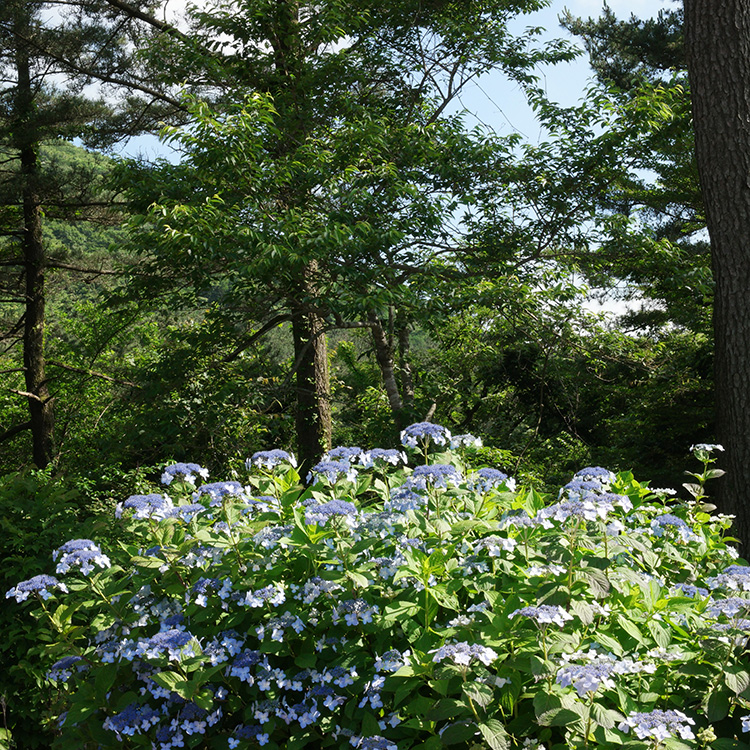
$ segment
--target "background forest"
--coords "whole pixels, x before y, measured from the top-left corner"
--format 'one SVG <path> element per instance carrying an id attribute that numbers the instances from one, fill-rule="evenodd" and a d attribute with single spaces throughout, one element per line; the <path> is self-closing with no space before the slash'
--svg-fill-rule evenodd
<path id="1" fill-rule="evenodd" d="M 712 284 L 709 249 L 694 157 L 680 8 L 676 6 L 649 20 L 619 19 L 605 7 L 599 19 L 561 18 L 591 59 L 592 83 L 578 106 L 562 107 L 547 96 L 536 75 L 539 68 L 580 54 L 566 41 L 543 41 L 538 29 L 523 29 L 523 15 L 546 5 L 538 0 L 369 3 L 215 2 L 170 19 L 154 0 L 7 0 L 0 9 L 0 513 L 6 590 L 22 577 L 42 572 L 49 549 L 90 527 L 109 533 L 101 511 L 140 488 L 170 461 L 197 461 L 214 475 L 231 476 L 255 450 L 274 447 L 296 451 L 305 470 L 332 445 L 394 445 L 405 425 L 428 420 L 484 438 L 479 458 L 542 490 L 558 485 L 584 464 L 633 471 L 658 486 L 679 487 L 690 445 L 713 438 Z M 493 70 L 523 90 L 546 136 L 536 143 L 471 124 L 459 98 L 474 79 Z M 159 133 L 176 157 L 149 161 L 116 157 L 115 147 L 133 136 Z M 6 657 L 24 653 L 33 634 L 8 619 Z M 22 661 L 2 689 L 10 699 L 38 674 Z M 617 317 L 596 313 L 595 299 L 626 301 Z M 43 746 L 46 739 L 31 732 L 23 747 Z"/>
<path id="2" fill-rule="evenodd" d="M 123 476 L 171 460 L 197 459 L 221 469 L 265 444 L 294 447 L 298 395 L 304 391 L 294 305 L 314 311 L 330 372 L 323 390 L 331 425 L 312 429 L 308 458 L 324 443 L 366 443 L 426 417 L 483 436 L 487 446 L 508 452 L 509 469 L 552 483 L 583 462 L 634 469 L 660 483 L 677 483 L 688 445 L 711 436 L 711 278 L 688 118 L 679 11 L 661 13 L 657 21 L 617 20 L 609 10 L 598 20 L 563 19 L 587 47 L 596 78 L 583 104 L 566 110 L 545 99 L 532 73 L 539 63 L 573 55 L 567 45 L 510 37 L 503 24 L 529 4 L 499 16 L 492 49 L 477 49 L 470 65 L 455 62 L 450 43 L 432 38 L 434 49 L 419 49 L 420 40 L 394 40 L 405 61 L 379 59 L 369 48 L 358 62 L 372 66 L 371 80 L 342 81 L 338 102 L 315 100 L 345 64 L 338 53 L 302 61 L 312 72 L 302 84 L 311 121 L 306 153 L 254 140 L 247 119 L 267 130 L 258 137 L 283 139 L 296 125 L 281 98 L 286 82 L 262 81 L 263 54 L 220 86 L 212 69 L 201 73 L 202 104 L 175 83 L 211 59 L 215 65 L 238 65 L 229 53 L 210 53 L 209 36 L 227 32 L 223 16 L 194 16 L 193 49 L 173 48 L 173 70 L 155 70 L 152 46 L 135 51 L 124 38 L 118 56 L 137 54 L 139 70 L 132 79 L 109 83 L 108 99 L 84 100 L 84 83 L 115 76 L 104 70 L 66 71 L 68 90 L 40 64 L 44 56 L 72 52 L 31 49 L 33 108 L 22 115 L 11 30 L 6 38 L 3 283 L 2 427 L 0 459 L 5 472 L 47 466 L 105 498 Z M 467 130 L 461 114 L 446 114 L 463 86 L 479 73 L 498 67 L 523 86 L 549 136 L 537 145 L 482 129 Z M 31 344 L 22 234 L 24 169 L 15 117 L 36 118 L 34 184 L 41 218 L 44 344 Z M 164 132 L 183 156 L 175 163 L 115 160 L 100 149 L 132 133 L 193 120 L 193 128 Z M 234 248 L 224 246 L 249 216 L 269 209 L 256 201 L 259 190 L 282 194 L 292 183 L 314 198 L 296 197 L 266 225 L 255 215 L 256 236 L 244 225 Z M 36 351 L 50 420 L 37 437 L 28 413 L 35 389 L 23 360 Z M 315 290 L 282 278 L 291 251 L 299 262 L 316 264 Z M 607 320 L 590 311 L 592 294 L 628 300 L 628 313 Z M 80 67 L 102 37 L 77 40 Z M 176 37 L 152 25 L 151 46 Z M 5 13 L 35 10 L 33 3 L 15 3 Z M 258 91 L 273 92 L 269 101 L 243 100 Z M 334 27 L 315 29 L 324 44 Z M 140 91 L 148 74 L 155 96 Z M 249 188 L 226 195 L 242 179 Z"/>

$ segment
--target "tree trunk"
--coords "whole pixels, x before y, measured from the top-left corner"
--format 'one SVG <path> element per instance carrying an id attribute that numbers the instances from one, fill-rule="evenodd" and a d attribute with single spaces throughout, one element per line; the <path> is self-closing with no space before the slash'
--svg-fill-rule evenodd
<path id="1" fill-rule="evenodd" d="M 45 282 L 46 258 L 42 235 L 42 216 L 38 190 L 37 140 L 34 119 L 34 95 L 32 87 L 28 54 L 22 47 L 16 54 L 17 69 L 16 116 L 18 125 L 16 144 L 20 154 L 22 181 L 22 195 L 24 230 L 22 243 L 25 269 L 25 301 L 23 351 L 26 389 L 29 407 L 34 463 L 42 470 L 51 462 L 52 454 L 54 418 L 53 402 L 48 389 L 45 371 Z"/>
<path id="2" fill-rule="evenodd" d="M 405 409 L 410 410 L 414 408 L 414 388 L 412 372 L 410 362 L 410 331 L 407 323 L 402 321 L 397 327 L 399 346 L 399 366 L 401 377 L 401 381 L 403 398 L 403 402 Z"/>
<path id="3" fill-rule="evenodd" d="M 403 429 L 402 422 L 403 403 L 399 391 L 394 369 L 392 350 L 383 327 L 376 313 L 369 313 L 369 319 L 377 362 L 379 366 L 383 382 L 394 419 L 399 430 Z"/>
<path id="4" fill-rule="evenodd" d="M 715 288 L 714 310 L 717 438 L 725 449 L 720 462 L 728 474 L 717 482 L 717 503 L 723 512 L 738 516 L 733 531 L 743 544 L 745 557 L 750 543 L 750 502 L 747 495 L 750 484 L 750 0 L 724 0 L 717 2 L 702 0 L 685 0 L 685 36 L 692 101 L 697 157 L 710 237 Z"/>
<path id="5" fill-rule="evenodd" d="M 290 304 L 293 310 L 292 326 L 295 356 L 297 400 L 296 421 L 297 447 L 301 471 L 305 475 L 309 469 L 331 445 L 332 418 L 331 413 L 327 342 L 322 318 L 314 311 L 300 306 L 295 299 Z M 303 290 L 297 295 L 297 299 L 312 298 L 316 265 L 311 261 L 306 269 Z"/>

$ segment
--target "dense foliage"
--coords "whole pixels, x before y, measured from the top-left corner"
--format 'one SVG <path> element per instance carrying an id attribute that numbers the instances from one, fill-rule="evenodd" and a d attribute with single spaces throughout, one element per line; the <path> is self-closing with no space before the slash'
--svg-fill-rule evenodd
<path id="1" fill-rule="evenodd" d="M 694 446 L 703 471 L 693 473 L 688 502 L 670 501 L 671 490 L 651 489 L 630 475 L 589 466 L 551 498 L 522 487 L 497 468 L 471 465 L 480 441 L 431 423 L 416 423 L 402 433 L 403 450 L 335 448 L 310 472 L 303 487 L 289 452 L 259 451 L 246 461 L 249 474 L 224 482 L 208 482 L 208 471 L 195 464 L 172 464 L 162 474 L 163 491 L 131 496 L 115 509 L 124 534 L 121 545 L 102 546 L 89 539 L 71 539 L 53 551 L 57 576 L 41 574 L 15 584 L 7 593 L 35 616 L 49 678 L 59 691 L 60 747 L 355 747 L 361 748 L 522 747 L 742 748 L 750 683 L 746 662 L 750 574 L 725 535 L 732 520 L 711 514 L 703 493 L 717 446 Z"/>

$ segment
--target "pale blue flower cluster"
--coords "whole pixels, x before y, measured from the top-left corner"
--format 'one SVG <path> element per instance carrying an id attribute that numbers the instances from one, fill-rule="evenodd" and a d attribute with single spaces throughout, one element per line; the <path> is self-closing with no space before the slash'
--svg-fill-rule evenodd
<path id="1" fill-rule="evenodd" d="M 707 578 L 705 583 L 712 589 L 723 588 L 731 590 L 735 590 L 750 591 L 750 566 L 736 565 L 729 565 L 723 572 L 716 576 Z"/>
<path id="2" fill-rule="evenodd" d="M 270 471 L 282 464 L 286 463 L 293 467 L 297 467 L 297 461 L 293 454 L 283 450 L 277 449 L 272 450 L 255 452 L 250 458 L 246 459 L 246 467 L 248 471 L 255 467 L 259 467 Z"/>
<path id="3" fill-rule="evenodd" d="M 675 532 L 682 542 L 700 541 L 700 537 L 693 532 L 685 521 L 685 520 L 669 513 L 665 513 L 655 518 L 651 521 L 651 531 L 654 536 L 659 537 L 663 537 L 669 531 Z"/>
<path id="4" fill-rule="evenodd" d="M 225 496 L 240 497 L 244 494 L 245 490 L 242 484 L 236 481 L 223 481 L 201 485 L 193 495 L 193 499 L 197 501 L 204 495 L 208 495 L 210 499 L 209 505 L 215 507 L 221 504 L 222 500 Z"/>
<path id="5" fill-rule="evenodd" d="M 403 451 L 395 449 L 382 449 L 376 448 L 367 451 L 359 457 L 360 464 L 365 468 L 369 468 L 376 466 L 393 465 L 391 466 L 405 465 L 409 462 L 406 455 Z"/>
<path id="6" fill-rule="evenodd" d="M 344 478 L 350 482 L 354 482 L 358 474 L 357 470 L 346 461 L 323 461 L 313 466 L 307 477 L 307 483 L 319 482 L 324 477 L 330 484 L 334 484 L 340 479 Z"/>
<path id="7" fill-rule="evenodd" d="M 384 510 L 387 512 L 404 513 L 410 510 L 417 510 L 426 506 L 427 500 L 425 496 L 405 485 L 391 491 L 390 499 L 384 503 Z"/>
<path id="8" fill-rule="evenodd" d="M 433 655 L 432 662 L 439 663 L 448 660 L 455 664 L 462 666 L 468 666 L 475 659 L 481 662 L 487 666 L 491 665 L 499 656 L 493 649 L 477 644 L 470 644 L 467 642 L 457 642 L 455 643 L 448 643 L 431 652 Z"/>
<path id="9" fill-rule="evenodd" d="M 566 621 L 572 620 L 573 616 L 560 606 L 556 605 L 540 605 L 536 606 L 527 606 L 516 610 L 509 615 L 511 619 L 519 615 L 533 620 L 540 624 L 556 624 L 560 627 L 564 627 Z"/>
<path id="10" fill-rule="evenodd" d="M 401 442 L 404 446 L 413 448 L 420 447 L 424 447 L 434 444 L 438 446 L 448 446 L 452 435 L 448 429 L 439 425 L 427 422 L 422 422 L 413 424 L 406 428 L 401 433 Z"/>
<path id="11" fill-rule="evenodd" d="M 18 603 L 25 601 L 30 595 L 35 594 L 45 600 L 49 599 L 52 595 L 52 591 L 56 589 L 64 592 L 68 591 L 67 587 L 52 576 L 44 574 L 40 574 L 20 583 L 6 592 L 6 598 L 14 597 Z"/>
<path id="12" fill-rule="evenodd" d="M 350 463 L 361 462 L 365 452 L 359 447 L 338 446 L 329 451 L 322 457 L 322 461 L 326 462 L 331 461 L 340 461 Z"/>
<path id="13" fill-rule="evenodd" d="M 333 611 L 333 620 L 334 624 L 338 622 L 343 618 L 347 625 L 352 626 L 369 623 L 373 622 L 373 615 L 377 613 L 379 609 L 377 605 L 371 605 L 365 600 L 361 598 L 345 600 L 336 605 Z"/>
<path id="14" fill-rule="evenodd" d="M 515 490 L 516 486 L 516 482 L 506 474 L 496 469 L 484 467 L 473 473 L 468 477 L 468 485 L 470 489 L 486 493 L 499 489 L 503 487 L 511 492 Z"/>
<path id="15" fill-rule="evenodd" d="M 464 448 L 479 448 L 483 446 L 482 439 L 471 434 L 463 434 L 461 435 L 453 435 L 450 439 L 450 448 L 453 450 Z"/>
<path id="16" fill-rule="evenodd" d="M 52 553 L 53 561 L 60 557 L 55 571 L 59 574 L 65 574 L 72 568 L 79 568 L 82 575 L 87 575 L 95 570 L 95 566 L 105 569 L 111 567 L 111 562 L 108 556 L 103 553 L 99 546 L 89 539 L 75 539 L 67 542 Z"/>
<path id="17" fill-rule="evenodd" d="M 424 490 L 430 487 L 433 487 L 445 489 L 449 486 L 458 486 L 462 480 L 461 474 L 456 467 L 450 464 L 433 464 L 427 465 L 417 466 L 405 484 L 408 487 L 420 490 Z"/>
<path id="18" fill-rule="evenodd" d="M 48 678 L 57 682 L 66 682 L 70 678 L 74 671 L 82 671 L 88 668 L 88 665 L 83 661 L 82 657 L 73 655 L 64 657 L 53 664 L 47 673 Z"/>
<path id="19" fill-rule="evenodd" d="M 632 728 L 639 739 L 650 739 L 661 741 L 678 736 L 683 739 L 695 739 L 691 726 L 696 722 L 687 716 L 683 712 L 675 710 L 661 710 L 657 709 L 650 712 L 639 712 L 631 713 L 623 722 L 618 725 L 618 729 L 626 733 Z"/>
<path id="20" fill-rule="evenodd" d="M 305 513 L 305 523 L 309 525 L 316 525 L 323 527 L 334 517 L 341 517 L 345 519 L 354 519 L 358 513 L 356 506 L 351 502 L 336 499 L 322 504 L 309 506 Z"/>
<path id="21" fill-rule="evenodd" d="M 239 603 L 243 606 L 254 608 L 262 607 L 267 604 L 269 604 L 274 607 L 278 607 L 286 601 L 286 596 L 284 586 L 280 583 L 274 583 L 253 591 L 248 591 L 239 597 Z"/>
<path id="22" fill-rule="evenodd" d="M 122 518 L 124 510 L 133 510 L 132 517 L 136 519 L 141 519 L 152 518 L 156 520 L 160 520 L 166 518 L 171 510 L 174 506 L 172 501 L 168 496 L 159 494 L 150 494 L 146 495 L 135 495 L 131 496 L 121 503 L 117 504 L 115 511 L 115 517 Z"/>
<path id="23" fill-rule="evenodd" d="M 208 470 L 194 463 L 185 463 L 179 462 L 166 467 L 161 477 L 161 483 L 167 485 L 171 484 L 175 480 L 180 480 L 191 485 L 196 485 L 196 475 L 201 477 L 204 480 L 208 478 L 209 474 Z"/>

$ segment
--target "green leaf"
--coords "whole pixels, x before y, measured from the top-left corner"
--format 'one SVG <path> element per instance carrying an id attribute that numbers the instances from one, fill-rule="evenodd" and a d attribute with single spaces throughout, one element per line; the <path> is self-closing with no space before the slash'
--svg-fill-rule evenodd
<path id="1" fill-rule="evenodd" d="M 436 701 L 426 713 L 426 718 L 432 721 L 441 721 L 447 719 L 452 719 L 462 715 L 466 712 L 466 708 L 462 702 L 454 699 L 445 698 Z"/>
<path id="2" fill-rule="evenodd" d="M 634 638 L 638 643 L 643 644 L 644 642 L 644 636 L 636 624 L 620 613 L 617 617 L 617 622 L 627 634 Z"/>
<path id="3" fill-rule="evenodd" d="M 583 718 L 580 712 L 569 708 L 558 708 L 546 712 L 538 717 L 539 724 L 545 726 L 567 726 L 576 722 Z"/>
<path id="4" fill-rule="evenodd" d="M 623 715 L 614 710 L 606 708 L 597 703 L 593 703 L 591 706 L 591 718 L 600 726 L 606 729 L 610 729 L 614 727 L 625 719 Z"/>
<path id="5" fill-rule="evenodd" d="M 462 689 L 464 694 L 475 704 L 485 709 L 492 702 L 494 695 L 494 691 L 489 685 L 478 682 L 464 684 Z"/>
<path id="6" fill-rule="evenodd" d="M 151 679 L 159 686 L 174 692 L 186 699 L 191 699 L 187 689 L 188 681 L 183 677 L 175 672 L 161 672 L 151 675 Z"/>
<path id="7" fill-rule="evenodd" d="M 730 703 L 728 694 L 724 691 L 717 690 L 710 695 L 706 704 L 706 717 L 710 723 L 717 722 L 724 718 L 728 715 Z"/>
<path id="8" fill-rule="evenodd" d="M 502 723 L 495 719 L 489 719 L 485 722 L 479 722 L 479 728 L 486 743 L 493 750 L 507 750 L 510 746 L 509 737 Z"/>
<path id="9" fill-rule="evenodd" d="M 740 665 L 733 665 L 725 669 L 724 677 L 725 683 L 731 691 L 738 695 L 747 689 L 750 685 L 750 673 L 747 668 Z"/>
<path id="10" fill-rule="evenodd" d="M 441 737 L 443 745 L 449 746 L 455 744 L 463 743 L 476 735 L 477 731 L 477 726 L 473 721 L 465 720 L 450 725 L 442 732 Z"/>

